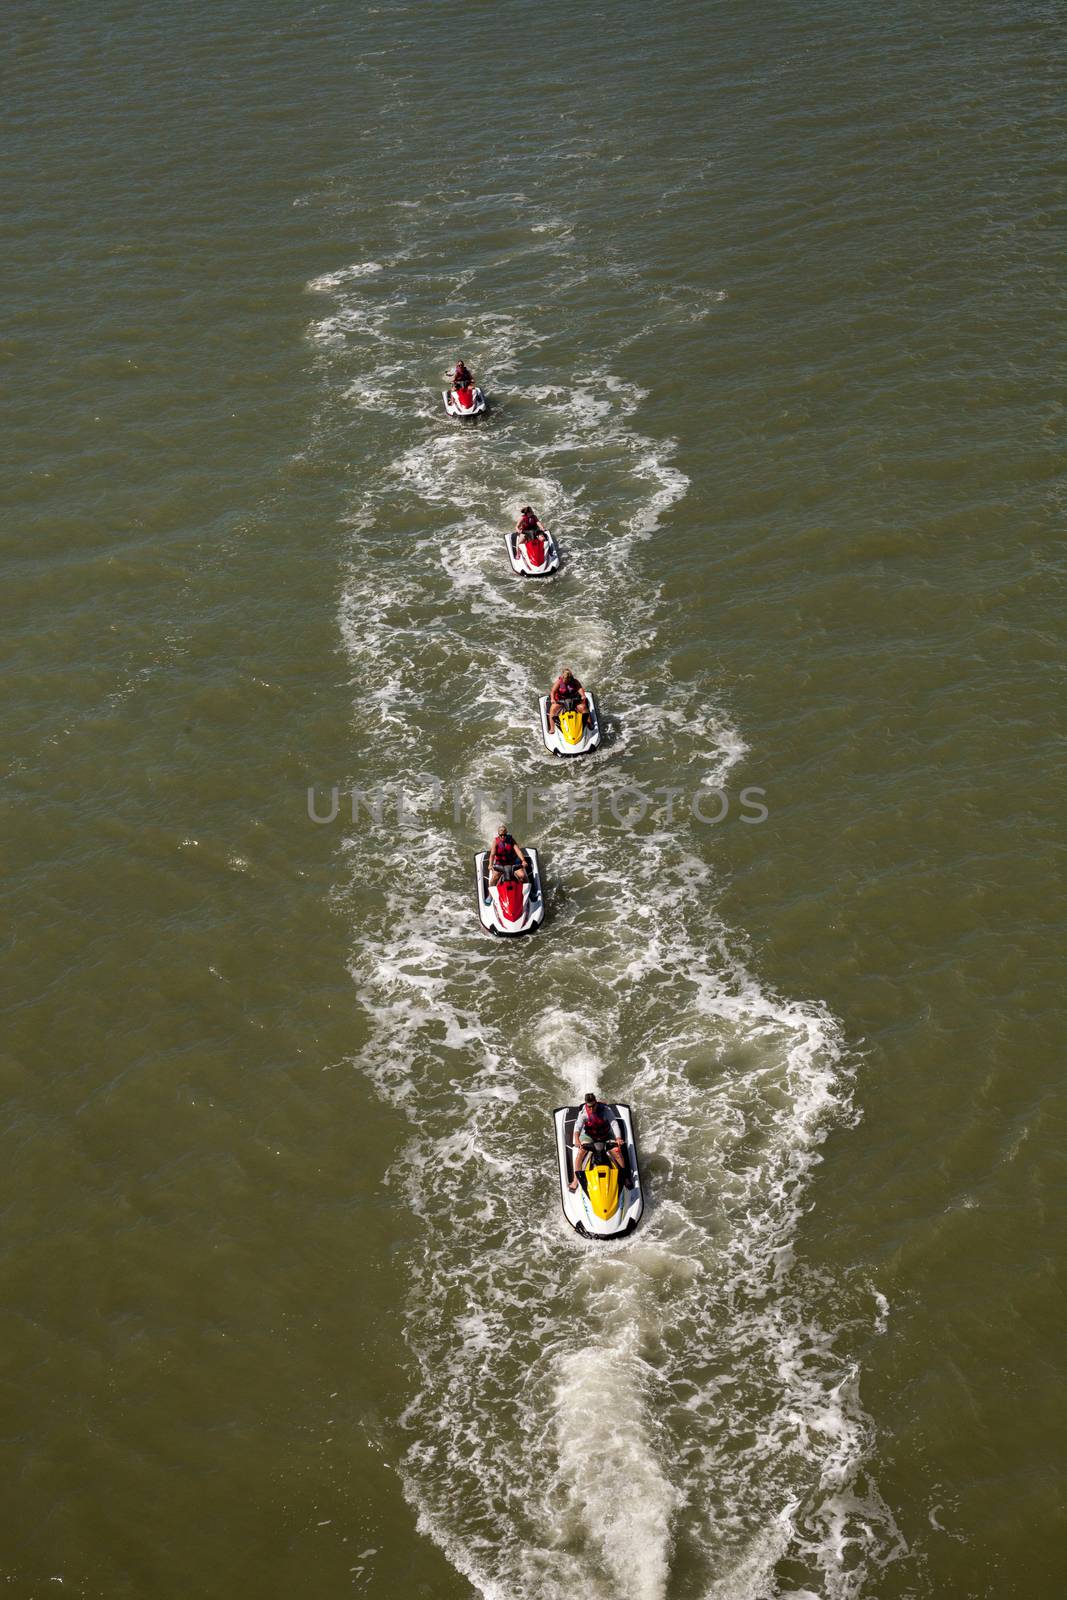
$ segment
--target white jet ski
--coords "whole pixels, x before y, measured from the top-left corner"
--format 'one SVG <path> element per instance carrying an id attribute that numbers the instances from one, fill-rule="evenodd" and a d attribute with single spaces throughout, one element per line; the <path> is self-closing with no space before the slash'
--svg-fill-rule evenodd
<path id="1" fill-rule="evenodd" d="M 513 570 L 516 574 L 543 577 L 558 571 L 560 563 L 559 550 L 550 532 L 545 530 L 543 547 L 539 550 L 540 541 L 511 530 L 504 537 L 509 558 Z"/>
<path id="2" fill-rule="evenodd" d="M 479 852 L 475 857 L 478 912 L 483 927 L 492 933 L 513 936 L 533 931 L 540 926 L 544 916 L 544 901 L 537 850 L 527 847 L 524 852 L 530 862 L 530 881 L 522 882 L 506 872 L 491 889 L 488 880 L 488 851 Z"/>
<path id="3" fill-rule="evenodd" d="M 549 696 L 542 696 L 539 700 L 540 719 L 544 742 L 548 750 L 562 756 L 576 756 L 596 749 L 602 741 L 598 711 L 593 694 L 586 689 L 589 711 L 586 717 L 578 708 L 562 709 L 557 717 L 555 730 L 550 731 L 548 720 Z"/>
<path id="4" fill-rule="evenodd" d="M 609 1154 L 607 1144 L 597 1144 L 578 1178 L 578 1189 L 571 1191 L 570 1186 L 578 1153 L 573 1142 L 574 1127 L 582 1106 L 559 1107 L 553 1112 L 563 1213 L 577 1233 L 586 1239 L 614 1239 L 626 1237 L 637 1227 L 643 1212 L 643 1198 L 631 1112 L 629 1105 L 606 1103 L 613 1131 L 622 1141 L 624 1167 L 620 1169 Z"/>
<path id="5" fill-rule="evenodd" d="M 449 415 L 460 417 L 473 417 L 486 411 L 486 400 L 479 386 L 465 388 L 454 388 L 442 392 L 445 408 Z"/>

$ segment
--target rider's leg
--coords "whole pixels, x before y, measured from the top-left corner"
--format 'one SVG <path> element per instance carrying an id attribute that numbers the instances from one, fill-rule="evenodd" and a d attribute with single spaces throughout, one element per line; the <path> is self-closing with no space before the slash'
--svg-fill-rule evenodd
<path id="1" fill-rule="evenodd" d="M 574 1176 L 569 1186 L 572 1192 L 579 1187 L 578 1175 L 583 1169 L 589 1157 L 591 1146 L 583 1144 L 580 1148 L 578 1155 L 573 1164 Z"/>

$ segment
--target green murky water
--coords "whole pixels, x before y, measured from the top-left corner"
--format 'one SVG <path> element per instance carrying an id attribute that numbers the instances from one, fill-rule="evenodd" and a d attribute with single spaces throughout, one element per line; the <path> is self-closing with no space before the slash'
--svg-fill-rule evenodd
<path id="1" fill-rule="evenodd" d="M 7 1505 L 0 1568 L 11 1596 L 415 1595 L 661 1599 L 1058 1595 L 1063 1573 L 1062 1072 L 1056 1017 L 1064 929 L 1058 829 L 1065 443 L 1054 333 L 1063 320 L 1062 16 L 1056 7 L 661 6 L 116 4 L 54 9 L 27 0 L 3 22 L 9 216 L 3 408 L 5 661 L 4 1450 Z M 549 1136 L 550 1108 L 592 1086 L 634 1103 L 652 1205 L 629 1245 L 594 1254 L 563 1232 Z M 537 939 L 501 949 L 477 930 L 470 859 L 510 790 L 544 859 L 550 908 Z M 581 770 L 553 768 L 537 737 L 535 697 L 565 661 L 598 690 L 611 737 Z M 565 566 L 547 589 L 512 579 L 500 533 L 528 499 L 558 533 Z M 477 429 L 443 418 L 440 373 L 463 353 L 493 401 Z M 310 822 L 334 785 L 385 803 Z M 719 825 L 694 816 L 693 797 L 721 786 L 731 808 Z M 609 810 L 622 786 L 651 799 L 632 829 Z M 765 790 L 766 822 L 742 821 L 742 789 Z"/>

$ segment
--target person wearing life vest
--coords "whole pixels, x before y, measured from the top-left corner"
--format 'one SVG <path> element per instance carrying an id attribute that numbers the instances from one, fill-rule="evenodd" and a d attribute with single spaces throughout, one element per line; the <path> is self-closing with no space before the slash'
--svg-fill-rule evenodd
<path id="1" fill-rule="evenodd" d="M 539 518 L 530 506 L 525 506 L 522 510 L 516 524 L 516 532 L 520 535 L 528 535 L 534 533 L 546 534 Z"/>
<path id="2" fill-rule="evenodd" d="M 451 378 L 454 389 L 461 389 L 472 388 L 474 383 L 473 376 L 461 358 L 457 362 Z"/>
<path id="3" fill-rule="evenodd" d="M 573 1144 L 577 1153 L 574 1162 L 574 1176 L 569 1186 L 571 1191 L 577 1190 L 579 1183 L 578 1175 L 586 1165 L 597 1143 L 607 1144 L 609 1156 L 621 1170 L 624 1166 L 624 1145 L 615 1119 L 610 1115 L 609 1108 L 590 1092 L 585 1095 L 584 1104 L 575 1122 L 573 1136 Z"/>
<path id="4" fill-rule="evenodd" d="M 528 881 L 528 862 L 524 851 L 516 843 L 504 823 L 500 823 L 489 853 L 489 887 L 495 886 L 505 874 L 521 882 Z"/>
<path id="5" fill-rule="evenodd" d="M 532 553 L 536 561 L 540 562 L 544 555 L 546 532 L 538 517 L 531 507 L 526 506 L 521 511 L 515 530 L 518 539 L 533 544 L 534 548 Z"/>
<path id="6" fill-rule="evenodd" d="M 565 667 L 551 689 L 547 711 L 547 719 L 550 732 L 554 732 L 559 712 L 564 709 L 580 709 L 584 718 L 588 716 L 588 699 L 586 693 L 580 683 L 569 668 Z"/>

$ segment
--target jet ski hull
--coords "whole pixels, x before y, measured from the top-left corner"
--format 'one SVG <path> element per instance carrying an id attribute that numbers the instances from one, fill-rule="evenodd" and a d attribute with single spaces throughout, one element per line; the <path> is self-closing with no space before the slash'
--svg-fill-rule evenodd
<path id="1" fill-rule="evenodd" d="M 644 1202 L 631 1109 L 626 1103 L 607 1103 L 613 1124 L 620 1125 L 624 1136 L 626 1165 L 619 1187 L 619 1205 L 614 1215 L 608 1220 L 597 1214 L 590 1202 L 582 1175 L 577 1190 L 571 1192 L 569 1185 L 574 1173 L 575 1152 L 573 1142 L 573 1131 L 581 1106 L 559 1107 L 553 1113 L 562 1208 L 567 1221 L 581 1237 L 592 1240 L 627 1238 L 637 1227 L 643 1214 Z"/>
<path id="2" fill-rule="evenodd" d="M 529 859 L 531 868 L 531 880 L 524 888 L 524 901 L 522 915 L 515 920 L 505 916 L 497 889 L 490 889 L 488 883 L 488 851 L 479 852 L 475 857 L 476 895 L 479 918 L 484 929 L 496 935 L 515 937 L 535 930 L 541 925 L 544 915 L 544 901 L 538 854 L 534 848 L 527 848 L 525 852 Z"/>
<path id="3" fill-rule="evenodd" d="M 512 530 L 504 536 L 509 559 L 513 570 L 516 574 L 522 576 L 545 577 L 558 571 L 560 564 L 559 550 L 551 534 L 546 531 L 546 540 L 545 563 L 539 567 L 532 564 L 516 532 Z"/>
<path id="4" fill-rule="evenodd" d="M 454 391 L 448 390 L 441 392 L 445 407 L 449 415 L 457 417 L 470 418 L 484 413 L 486 409 L 486 403 L 484 395 L 479 386 L 473 389 L 474 403 L 471 408 L 465 409 L 458 405 L 455 396 Z"/>
<path id="5" fill-rule="evenodd" d="M 581 755 L 597 748 L 601 741 L 601 733 L 598 709 L 593 695 L 586 690 L 589 710 L 581 740 L 572 745 L 564 741 L 558 727 L 550 731 L 548 721 L 548 696 L 542 696 L 539 700 L 541 731 L 546 748 L 552 753 L 567 757 Z"/>

